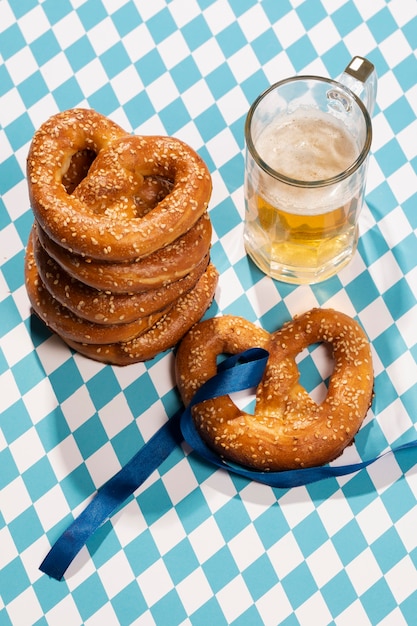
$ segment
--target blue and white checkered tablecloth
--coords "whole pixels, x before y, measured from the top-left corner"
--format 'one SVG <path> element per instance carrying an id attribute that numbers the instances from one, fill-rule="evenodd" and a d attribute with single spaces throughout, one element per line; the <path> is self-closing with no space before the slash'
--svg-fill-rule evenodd
<path id="1" fill-rule="evenodd" d="M 214 188 L 209 210 L 214 228 L 212 258 L 220 273 L 219 289 L 208 315 L 238 313 L 272 331 L 295 314 L 317 305 L 337 308 L 359 319 L 372 341 L 376 379 L 374 405 L 354 444 L 343 456 L 344 463 L 365 459 L 416 437 L 417 394 L 417 0 L 84 0 L 0 0 L 0 626 L 227 625 L 240 626 L 411 625 L 417 620 L 417 453 L 391 454 L 356 474 L 286 490 L 261 486 L 207 465 L 185 446 L 179 447 L 88 543 L 60 583 L 49 578 L 37 569 L 53 542 L 86 505 L 99 486 L 109 479 L 180 406 L 172 375 L 173 356 L 171 351 L 148 363 L 119 368 L 96 363 L 73 353 L 31 315 L 23 278 L 24 251 L 32 221 L 25 176 L 25 160 L 33 133 L 51 114 L 76 106 L 93 107 L 132 133 L 176 135 L 199 152 L 210 167 Z M 351 264 L 337 276 L 316 286 L 291 286 L 272 281 L 259 272 L 245 255 L 242 239 L 243 197 L 243 124 L 250 102 L 271 83 L 299 72 L 336 77 L 355 54 L 369 57 L 380 76 L 377 104 L 373 118 L 374 138 L 359 248 Z M 311 393 L 323 394 L 324 360 L 319 348 L 302 355 L 301 379 Z"/>

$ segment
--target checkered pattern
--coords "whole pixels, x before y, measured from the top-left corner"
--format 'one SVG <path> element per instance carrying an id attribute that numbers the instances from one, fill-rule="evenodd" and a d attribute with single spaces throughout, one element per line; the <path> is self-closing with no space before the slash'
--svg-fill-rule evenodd
<path id="1" fill-rule="evenodd" d="M 358 474 L 288 490 L 273 489 L 232 476 L 208 466 L 185 447 L 175 451 L 122 508 L 87 544 L 60 584 L 37 571 L 50 546 L 101 485 L 127 461 L 180 405 L 172 380 L 172 353 L 165 354 L 149 363 L 113 369 L 75 355 L 31 316 L 22 275 L 24 249 L 32 221 L 25 179 L 25 159 L 33 132 L 49 115 L 74 106 L 94 107 L 132 132 L 174 134 L 197 149 L 210 167 L 214 188 L 210 211 L 214 229 L 212 256 L 222 278 L 211 312 L 240 314 L 272 331 L 293 315 L 315 305 L 336 307 L 358 318 L 372 341 L 376 377 L 374 406 L 354 444 L 342 457 L 343 464 L 365 458 L 415 437 L 417 417 L 417 211 L 417 6 L 414 0 L 369 1 L 365 0 L 87 0 L 0 0 L 0 625 L 152 625 L 289 625 L 413 624 L 417 613 L 417 524 L 415 452 L 391 455 Z M 245 256 L 242 241 L 243 123 L 249 104 L 269 83 L 298 72 L 337 76 L 355 54 L 365 55 L 375 64 L 380 80 L 374 119 L 374 139 L 358 254 L 339 275 L 320 285 L 298 287 L 275 283 L 260 273 Z M 312 394 L 323 394 L 326 365 L 319 347 L 301 356 L 301 379 Z"/>

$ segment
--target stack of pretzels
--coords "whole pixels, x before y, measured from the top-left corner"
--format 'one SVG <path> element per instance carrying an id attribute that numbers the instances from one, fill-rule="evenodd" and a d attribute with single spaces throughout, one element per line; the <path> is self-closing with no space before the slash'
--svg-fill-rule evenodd
<path id="1" fill-rule="evenodd" d="M 132 136 L 107 118 L 92 110 L 74 109 L 56 115 L 47 120 L 35 134 L 29 152 L 27 166 L 29 195 L 35 219 L 28 243 L 25 262 L 26 286 L 33 311 L 74 350 L 98 361 L 121 365 L 147 360 L 174 346 L 201 317 L 212 302 L 218 278 L 217 271 L 210 261 L 211 225 L 207 210 L 211 192 L 211 178 L 205 163 L 191 148 L 178 139 L 158 136 Z"/>

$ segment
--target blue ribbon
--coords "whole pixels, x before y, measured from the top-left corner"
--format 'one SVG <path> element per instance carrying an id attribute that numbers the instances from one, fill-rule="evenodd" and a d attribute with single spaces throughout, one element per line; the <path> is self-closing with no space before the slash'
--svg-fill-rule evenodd
<path id="1" fill-rule="evenodd" d="M 112 514 L 160 465 L 179 444 L 184 440 L 203 458 L 210 463 L 244 477 L 273 487 L 288 488 L 307 484 L 331 477 L 340 476 L 359 471 L 390 452 L 396 452 L 417 446 L 417 440 L 409 442 L 369 460 L 345 466 L 326 466 L 276 472 L 263 472 L 247 469 L 228 462 L 222 459 L 206 446 L 196 431 L 190 410 L 194 405 L 206 400 L 256 387 L 261 380 L 268 358 L 268 352 L 261 348 L 252 348 L 244 352 L 230 357 L 219 365 L 217 374 L 206 382 L 195 394 L 187 408 L 178 412 L 159 429 L 154 435 L 122 469 L 99 489 L 84 511 L 70 525 L 58 539 L 40 566 L 40 570 L 56 580 L 61 580 L 68 567 L 89 538 Z"/>

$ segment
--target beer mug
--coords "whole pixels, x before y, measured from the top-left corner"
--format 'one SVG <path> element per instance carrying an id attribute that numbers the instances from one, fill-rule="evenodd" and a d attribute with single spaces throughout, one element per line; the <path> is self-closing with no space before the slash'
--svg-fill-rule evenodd
<path id="1" fill-rule="evenodd" d="M 245 126 L 246 155 L 245 170 L 245 213 L 244 240 L 246 251 L 259 268 L 272 278 L 291 283 L 316 283 L 332 276 L 348 263 L 356 249 L 358 237 L 358 218 L 363 202 L 369 153 L 372 137 L 371 117 L 376 97 L 377 78 L 373 64 L 361 57 L 354 57 L 337 81 L 315 76 L 293 77 L 274 84 L 258 97 L 249 110 Z"/>

